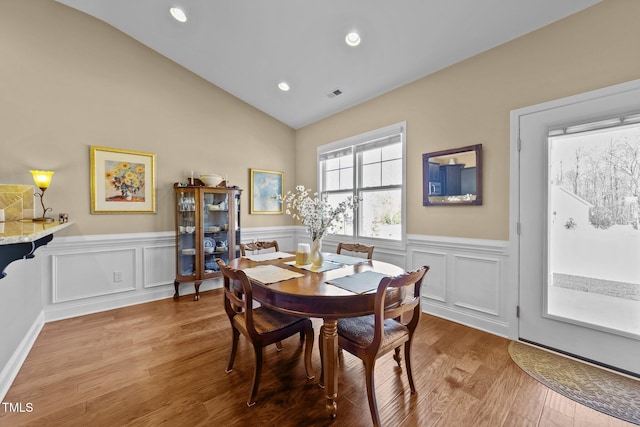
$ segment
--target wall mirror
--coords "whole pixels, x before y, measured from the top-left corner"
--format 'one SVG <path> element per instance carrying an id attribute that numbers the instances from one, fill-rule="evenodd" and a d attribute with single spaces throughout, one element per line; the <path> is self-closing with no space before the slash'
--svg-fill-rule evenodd
<path id="1" fill-rule="evenodd" d="M 438 205 L 482 205 L 482 144 L 469 146 L 423 154 L 423 206 Z"/>

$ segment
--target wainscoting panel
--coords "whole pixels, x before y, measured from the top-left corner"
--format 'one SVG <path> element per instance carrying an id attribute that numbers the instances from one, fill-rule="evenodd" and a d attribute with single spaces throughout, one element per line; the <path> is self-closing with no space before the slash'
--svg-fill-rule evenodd
<path id="1" fill-rule="evenodd" d="M 149 247 L 142 248 L 143 266 L 143 287 L 150 288 L 166 285 L 168 278 L 175 278 L 176 264 L 175 243 L 155 246 Z"/>
<path id="2" fill-rule="evenodd" d="M 428 251 L 420 249 L 414 249 L 412 253 L 412 263 L 415 268 L 426 265 L 430 268 L 423 282 L 422 288 L 422 297 L 443 303 L 447 303 L 447 252 Z"/>
<path id="3" fill-rule="evenodd" d="M 136 248 L 124 248 L 113 250 L 102 250 L 71 252 L 51 256 L 52 268 L 52 300 L 53 304 L 122 292 L 135 290 Z"/>
<path id="4" fill-rule="evenodd" d="M 494 259 L 489 259 L 478 257 L 471 257 L 454 255 L 454 266 L 455 276 L 453 282 L 453 302 L 456 306 L 494 316 L 499 316 L 499 287 L 500 283 L 499 272 L 499 261 Z"/>
<path id="5" fill-rule="evenodd" d="M 43 305 L 46 321 L 57 320 L 165 298 L 170 298 L 174 293 L 173 283 L 175 276 L 175 236 L 173 232 L 139 233 L 116 235 L 78 236 L 56 238 L 39 252 L 43 282 Z M 204 282 L 201 291 L 220 286 L 217 280 Z M 193 286 L 184 285 L 181 289 L 181 296 L 194 292 Z"/>
<path id="6" fill-rule="evenodd" d="M 422 293 L 422 307 L 425 312 L 501 336 L 508 337 L 510 324 L 515 322 L 515 307 L 510 307 L 511 293 L 507 280 L 508 276 L 508 242 L 418 235 L 409 235 L 407 241 L 407 269 L 413 269 L 423 265 L 431 266 Z"/>

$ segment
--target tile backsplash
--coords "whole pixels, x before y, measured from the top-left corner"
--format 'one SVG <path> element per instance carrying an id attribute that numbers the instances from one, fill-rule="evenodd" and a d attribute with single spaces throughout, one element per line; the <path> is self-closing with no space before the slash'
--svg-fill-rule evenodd
<path id="1" fill-rule="evenodd" d="M 28 185 L 0 184 L 0 209 L 4 209 L 5 215 L 5 221 L 10 221 L 24 219 L 30 219 L 34 217 L 34 186 Z"/>

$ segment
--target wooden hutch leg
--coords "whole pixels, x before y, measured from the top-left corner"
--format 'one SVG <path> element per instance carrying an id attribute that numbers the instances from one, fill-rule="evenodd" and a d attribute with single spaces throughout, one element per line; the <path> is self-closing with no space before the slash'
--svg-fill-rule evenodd
<path id="1" fill-rule="evenodd" d="M 177 300 L 179 297 L 179 283 L 176 279 L 176 281 L 174 281 L 174 285 L 175 291 L 173 298 L 175 300 Z"/>
<path id="2" fill-rule="evenodd" d="M 195 292 L 194 301 L 199 301 L 200 296 L 199 293 L 199 289 L 202 282 L 203 281 L 196 281 L 194 284 L 195 288 Z"/>

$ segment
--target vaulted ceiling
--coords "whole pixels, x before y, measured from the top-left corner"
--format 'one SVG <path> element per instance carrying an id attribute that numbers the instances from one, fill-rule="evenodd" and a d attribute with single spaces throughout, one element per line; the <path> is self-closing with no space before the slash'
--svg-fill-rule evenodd
<path id="1" fill-rule="evenodd" d="M 249 104 L 294 128 L 300 128 L 566 17 L 599 2 L 594 0 L 275 0 L 56 0 L 104 21 Z M 357 30 L 362 42 L 354 48 L 345 44 L 345 35 Z M 176 21 L 169 12 L 171 7 L 179 7 L 187 17 L 186 22 Z M 286 93 L 278 88 L 279 82 L 286 82 L 290 88 Z"/>

